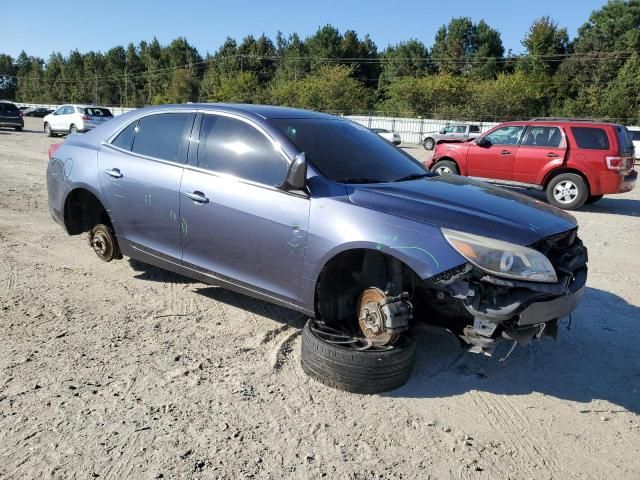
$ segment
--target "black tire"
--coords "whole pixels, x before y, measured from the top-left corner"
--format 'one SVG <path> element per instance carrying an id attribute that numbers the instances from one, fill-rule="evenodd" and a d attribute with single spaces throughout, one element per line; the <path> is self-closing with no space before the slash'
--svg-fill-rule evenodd
<path id="1" fill-rule="evenodd" d="M 434 149 L 436 144 L 434 139 L 430 137 L 426 137 L 423 143 L 423 147 L 427 150 L 429 150 L 429 151 Z"/>
<path id="2" fill-rule="evenodd" d="M 69 129 L 69 133 L 72 134 L 78 133 L 77 132 L 77 126 L 76 128 L 75 124 L 71 124 Z"/>
<path id="3" fill-rule="evenodd" d="M 604 195 L 596 195 L 594 196 L 589 196 L 586 201 L 585 203 L 588 204 L 592 204 L 597 202 L 602 199 Z"/>
<path id="4" fill-rule="evenodd" d="M 54 135 L 52 130 L 50 126 L 50 124 L 46 123 L 44 125 L 44 131 L 46 136 L 49 137 L 53 137 Z"/>
<path id="5" fill-rule="evenodd" d="M 431 171 L 436 173 L 443 174 L 459 174 L 459 170 L 456 163 L 450 160 L 439 160 L 431 169 Z M 441 170 L 440 172 L 437 170 Z"/>
<path id="6" fill-rule="evenodd" d="M 416 347 L 412 337 L 404 334 L 391 349 L 385 350 L 370 349 L 366 350 L 356 350 L 327 342 L 318 336 L 311 327 L 315 320 L 309 320 L 302 331 L 302 343 L 301 364 L 304 371 L 312 378 L 327 386 L 352 393 L 371 394 L 393 390 L 405 384 L 410 377 L 413 369 L 415 352 Z"/>
<path id="7" fill-rule="evenodd" d="M 23 131 L 23 127 L 19 126 L 21 127 L 15 127 L 15 131 L 17 132 L 21 132 Z"/>
<path id="8" fill-rule="evenodd" d="M 92 248 L 98 257 L 105 262 L 109 262 L 114 259 L 121 259 L 122 256 L 113 231 L 109 226 L 102 224 L 98 224 L 89 232 L 89 243 Z"/>
<path id="9" fill-rule="evenodd" d="M 564 173 L 553 177 L 546 187 L 546 198 L 549 203 L 564 210 L 574 210 L 582 206 L 588 200 L 589 194 L 588 187 L 583 178 L 579 175 L 572 173 Z"/>

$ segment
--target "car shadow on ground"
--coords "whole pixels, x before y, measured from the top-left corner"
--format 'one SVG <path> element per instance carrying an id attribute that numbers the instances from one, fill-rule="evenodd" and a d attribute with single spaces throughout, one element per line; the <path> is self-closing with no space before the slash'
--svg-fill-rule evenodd
<path id="1" fill-rule="evenodd" d="M 629 199 L 625 198 L 620 198 L 615 195 L 606 196 L 594 204 L 586 204 L 579 208 L 577 212 L 601 213 L 628 216 L 640 217 L 640 200 Z M 530 197 L 541 201 L 546 202 L 545 193 L 534 190 L 516 189 L 511 189 L 512 191 L 523 194 Z"/>
<path id="2" fill-rule="evenodd" d="M 418 351 L 414 373 L 405 386 L 386 395 L 395 397 L 438 398 L 460 395 L 472 390 L 508 395 L 523 395 L 535 392 L 561 399 L 584 403 L 594 400 L 603 400 L 635 413 L 640 413 L 640 360 L 638 354 L 640 335 L 637 322 L 640 317 L 640 308 L 609 292 L 588 287 L 582 302 L 573 315 L 570 330 L 567 330 L 568 319 L 563 319 L 556 342 L 549 337 L 528 346 L 517 347 L 504 363 L 499 362 L 511 346 L 505 342 L 497 348 L 493 358 L 461 351 L 459 341 L 445 330 L 432 327 L 419 328 L 417 332 Z"/>
<path id="3" fill-rule="evenodd" d="M 573 315 L 570 327 L 568 319 L 563 319 L 556 342 L 548 337 L 527 346 L 518 346 L 503 364 L 498 360 L 507 353 L 511 345 L 503 341 L 492 357 L 468 353 L 453 334 L 442 328 L 425 325 L 416 329 L 417 353 L 415 369 L 411 378 L 405 386 L 383 395 L 392 397 L 437 398 L 456 396 L 474 390 L 507 395 L 522 395 L 534 392 L 580 403 L 603 400 L 635 413 L 640 413 L 640 357 L 638 353 L 640 342 L 640 328 L 636 325 L 640 315 L 640 308 L 629 303 L 615 294 L 594 288 L 587 288 L 583 301 Z M 128 261 L 137 274 L 135 278 L 148 281 L 202 284 L 194 292 L 207 298 L 301 329 L 308 318 L 301 313 L 216 286 L 212 286 L 133 260 Z"/>

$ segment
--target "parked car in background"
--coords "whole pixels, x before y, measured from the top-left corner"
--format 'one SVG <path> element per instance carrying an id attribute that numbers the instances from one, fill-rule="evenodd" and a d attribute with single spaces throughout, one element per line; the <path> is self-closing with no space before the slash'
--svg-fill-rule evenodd
<path id="1" fill-rule="evenodd" d="M 638 173 L 634 170 L 633 147 L 628 130 L 623 125 L 576 119 L 532 119 L 531 121 L 503 123 L 472 141 L 453 143 L 445 143 L 438 145 L 432 159 L 426 162 L 427 167 L 439 174 L 452 173 L 481 179 L 489 182 L 507 186 L 531 188 L 545 191 L 548 202 L 555 206 L 568 210 L 577 209 L 585 203 L 593 203 L 601 199 L 604 195 L 627 192 L 634 188 Z"/>
<path id="2" fill-rule="evenodd" d="M 632 142 L 634 146 L 634 155 L 636 159 L 640 159 L 640 127 L 628 127 L 628 129 Z"/>
<path id="3" fill-rule="evenodd" d="M 380 128 L 371 128 L 371 130 L 395 145 L 399 145 L 401 143 L 401 139 L 400 135 L 396 132 L 392 132 L 392 131 Z"/>
<path id="4" fill-rule="evenodd" d="M 24 121 L 21 115 L 20 111 L 16 105 L 10 102 L 6 101 L 0 101 L 0 127 L 7 127 L 15 129 L 17 131 L 22 131 L 24 125 Z"/>
<path id="5" fill-rule="evenodd" d="M 50 148 L 47 172 L 48 206 L 53 217 L 71 236 L 88 232 L 91 247 L 102 261 L 128 257 L 290 308 L 312 317 L 302 332 L 301 362 L 305 371 L 318 381 L 344 390 L 371 393 L 397 388 L 410 377 L 416 347 L 410 330 L 419 319 L 447 327 L 479 352 L 491 353 L 500 340 L 523 344 L 557 331 L 558 318 L 567 316 L 577 305 L 585 289 L 587 252 L 578 236 L 576 220 L 569 214 L 521 195 L 455 175 L 435 175 L 409 155 L 360 125 L 338 117 L 302 110 L 262 105 L 189 104 L 143 108 L 124 114 L 82 136 L 73 136 Z"/>
<path id="6" fill-rule="evenodd" d="M 32 107 L 25 109 L 22 113 L 23 117 L 35 117 L 42 118 L 49 114 L 53 112 L 53 110 L 51 109 L 46 108 L 42 107 Z"/>
<path id="7" fill-rule="evenodd" d="M 422 143 L 426 150 L 433 150 L 438 143 L 451 140 L 458 141 L 475 138 L 480 135 L 480 128 L 478 125 L 457 124 L 453 125 L 448 125 L 439 131 L 427 133 Z"/>
<path id="8" fill-rule="evenodd" d="M 59 134 L 76 133 L 85 132 L 113 118 L 111 111 L 107 108 L 87 105 L 64 105 L 44 117 L 43 127 L 46 135 L 50 137 Z"/>

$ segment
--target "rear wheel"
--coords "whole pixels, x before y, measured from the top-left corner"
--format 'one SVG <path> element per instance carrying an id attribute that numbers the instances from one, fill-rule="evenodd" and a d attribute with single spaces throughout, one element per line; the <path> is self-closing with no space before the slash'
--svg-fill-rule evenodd
<path id="1" fill-rule="evenodd" d="M 77 129 L 76 125 L 72 124 L 71 123 L 70 129 L 71 130 L 69 130 L 71 134 L 73 134 L 77 133 Z"/>
<path id="2" fill-rule="evenodd" d="M 15 131 L 20 132 L 23 130 L 23 127 L 19 126 L 20 127 L 15 127 Z"/>
<path id="3" fill-rule="evenodd" d="M 433 150 L 435 146 L 435 140 L 432 138 L 429 137 L 424 140 L 423 145 L 426 150 Z"/>
<path id="4" fill-rule="evenodd" d="M 588 188 L 583 178 L 576 174 L 572 173 L 566 173 L 555 176 L 548 184 L 546 190 L 546 197 L 549 203 L 557 207 L 567 210 L 573 210 L 582 206 L 588 200 Z"/>
<path id="5" fill-rule="evenodd" d="M 49 137 L 53 137 L 53 132 L 50 126 L 50 124 L 46 123 L 44 125 L 44 131 L 46 136 Z"/>
<path id="6" fill-rule="evenodd" d="M 103 224 L 98 224 L 89 232 L 89 243 L 92 248 L 98 257 L 105 262 L 109 262 L 114 259 L 122 258 L 115 236 L 111 228 Z"/>
<path id="7" fill-rule="evenodd" d="M 440 175 L 447 174 L 459 174 L 458 168 L 454 161 L 446 160 L 441 160 L 434 165 L 431 170 L 436 173 Z"/>
<path id="8" fill-rule="evenodd" d="M 604 195 L 597 195 L 593 196 L 589 196 L 585 203 L 588 204 L 592 204 L 597 202 L 602 199 Z"/>

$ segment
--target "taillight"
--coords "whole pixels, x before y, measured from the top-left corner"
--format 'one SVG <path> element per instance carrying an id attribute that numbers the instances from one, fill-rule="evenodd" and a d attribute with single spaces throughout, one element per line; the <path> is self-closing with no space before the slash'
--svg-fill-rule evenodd
<path id="1" fill-rule="evenodd" d="M 91 117 L 86 115 L 84 115 L 80 118 L 82 118 L 82 120 L 91 120 Z"/>
<path id="2" fill-rule="evenodd" d="M 622 157 L 614 156 L 607 156 L 606 159 L 607 168 L 610 170 L 614 170 L 618 171 L 622 169 L 624 166 L 624 160 Z"/>
<path id="3" fill-rule="evenodd" d="M 50 145 L 48 151 L 49 161 L 54 156 L 56 151 L 59 149 L 62 144 L 63 143 L 56 143 Z"/>

